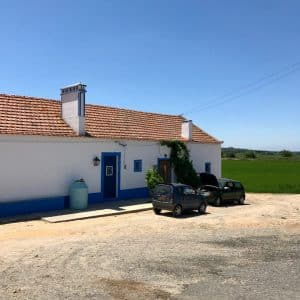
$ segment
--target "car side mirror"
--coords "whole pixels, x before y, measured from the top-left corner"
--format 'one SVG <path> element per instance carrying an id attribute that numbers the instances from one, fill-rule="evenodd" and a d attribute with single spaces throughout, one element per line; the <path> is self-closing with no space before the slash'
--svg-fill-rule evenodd
<path id="1" fill-rule="evenodd" d="M 224 191 L 226 191 L 230 190 L 230 187 L 226 186 L 225 188 L 224 186 Z"/>

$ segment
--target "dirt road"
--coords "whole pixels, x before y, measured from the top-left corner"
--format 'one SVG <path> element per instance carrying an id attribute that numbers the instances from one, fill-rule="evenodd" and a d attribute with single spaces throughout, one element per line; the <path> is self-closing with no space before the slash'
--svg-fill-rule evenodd
<path id="1" fill-rule="evenodd" d="M 239 206 L 209 207 L 206 215 L 202 216 L 192 213 L 176 220 L 168 213 L 157 216 L 151 211 L 131 214 L 63 223 L 52 224 L 41 221 L 30 221 L 0 225 L 0 299 L 166 299 L 241 299 L 300 299 L 300 195 L 248 194 L 247 205 Z"/>

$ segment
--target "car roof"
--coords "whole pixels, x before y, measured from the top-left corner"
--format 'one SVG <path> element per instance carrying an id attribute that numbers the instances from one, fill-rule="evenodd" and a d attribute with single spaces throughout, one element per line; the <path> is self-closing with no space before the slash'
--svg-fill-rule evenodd
<path id="1" fill-rule="evenodd" d="M 166 185 L 176 187 L 185 187 L 190 185 L 178 183 L 169 183 L 167 184 L 157 184 L 160 185 Z"/>
<path id="2" fill-rule="evenodd" d="M 217 180 L 226 181 L 236 182 L 240 183 L 241 182 L 236 180 L 225 178 L 220 178 Z"/>

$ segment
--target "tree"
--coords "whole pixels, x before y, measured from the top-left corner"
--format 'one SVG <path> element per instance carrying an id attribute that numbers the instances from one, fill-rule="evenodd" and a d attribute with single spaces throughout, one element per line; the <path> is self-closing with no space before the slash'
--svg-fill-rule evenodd
<path id="1" fill-rule="evenodd" d="M 236 156 L 234 152 L 228 152 L 227 154 L 227 158 L 235 158 Z"/>
<path id="2" fill-rule="evenodd" d="M 247 151 L 245 154 L 245 158 L 251 159 L 255 159 L 256 157 L 256 153 L 253 151 Z"/>
<path id="3" fill-rule="evenodd" d="M 285 149 L 281 151 L 280 154 L 282 157 L 290 157 L 294 154 L 290 151 L 288 150 L 285 150 Z"/>

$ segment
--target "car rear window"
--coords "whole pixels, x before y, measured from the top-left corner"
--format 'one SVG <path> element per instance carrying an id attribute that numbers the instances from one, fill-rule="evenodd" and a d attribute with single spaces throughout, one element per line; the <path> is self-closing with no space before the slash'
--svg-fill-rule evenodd
<path id="1" fill-rule="evenodd" d="M 160 186 L 156 186 L 155 191 L 156 194 L 163 195 L 170 195 L 172 191 L 171 190 L 171 186 L 165 185 L 158 185 Z"/>

